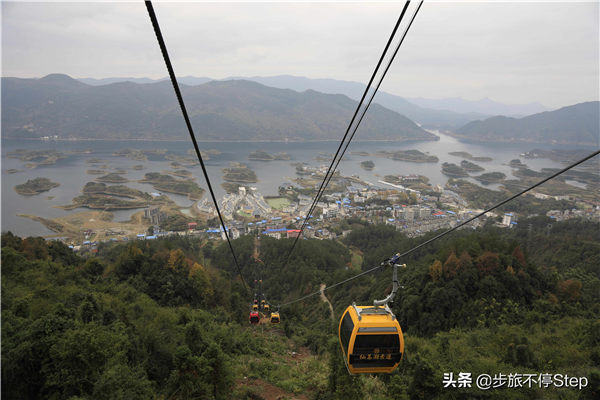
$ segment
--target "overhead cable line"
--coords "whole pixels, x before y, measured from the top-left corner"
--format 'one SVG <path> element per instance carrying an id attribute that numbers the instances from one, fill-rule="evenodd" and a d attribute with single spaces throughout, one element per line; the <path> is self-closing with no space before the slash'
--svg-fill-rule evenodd
<path id="1" fill-rule="evenodd" d="M 325 183 L 322 190 L 318 195 L 317 202 L 323 194 L 330 181 L 350 144 L 357 130 L 380 86 L 405 38 L 423 2 L 421 0 L 402 36 L 399 42 L 378 83 L 371 95 L 369 100 L 352 132 L 351 136 L 346 143 L 344 148 L 337 160 L 335 165 Z"/>
<path id="2" fill-rule="evenodd" d="M 399 27 L 403 19 L 411 0 L 407 0 L 389 38 L 387 43 L 372 75 L 358 104 L 353 116 L 339 145 L 329 167 L 319 188 L 317 194 L 310 207 L 301 226 L 300 231 L 296 237 L 288 253 L 285 264 L 288 263 L 295 247 L 307 224 L 322 192 L 324 189 L 325 182 L 330 172 L 331 171 L 347 137 L 359 112 L 363 106 L 363 102 L 367 95 L 383 61 Z"/>
<path id="3" fill-rule="evenodd" d="M 227 227 L 226 227 L 215 196 L 211 183 L 195 137 L 187 111 L 184 102 L 168 53 L 153 6 L 151 1 L 144 1 L 155 32 L 171 81 L 191 139 L 205 179 L 221 224 L 237 269 L 245 289 L 249 292 L 249 288 L 243 277 L 241 270 L 230 239 Z"/>
<path id="4" fill-rule="evenodd" d="M 430 243 L 448 234 L 469 223 L 495 209 L 511 201 L 529 191 L 562 174 L 580 164 L 600 154 L 600 150 L 598 150 L 593 153 L 542 180 L 522 191 L 500 202 L 471 218 L 457 225 L 414 247 L 409 250 L 399 254 L 400 259 Z M 323 291 L 339 286 L 384 267 L 384 265 L 380 265 L 331 285 L 324 288 Z M 320 290 L 279 305 L 276 307 L 281 307 L 293 304 L 319 294 L 322 292 Z"/>

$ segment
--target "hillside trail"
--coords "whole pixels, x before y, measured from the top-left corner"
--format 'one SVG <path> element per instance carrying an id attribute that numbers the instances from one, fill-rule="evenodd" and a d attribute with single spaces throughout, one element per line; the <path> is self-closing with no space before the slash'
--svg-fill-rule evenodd
<path id="1" fill-rule="evenodd" d="M 331 315 L 332 320 L 335 320 L 334 315 L 334 311 L 332 305 L 328 299 L 325 295 L 324 290 L 326 286 L 326 284 L 322 283 L 320 286 L 320 294 L 321 300 L 327 303 L 329 307 Z"/>

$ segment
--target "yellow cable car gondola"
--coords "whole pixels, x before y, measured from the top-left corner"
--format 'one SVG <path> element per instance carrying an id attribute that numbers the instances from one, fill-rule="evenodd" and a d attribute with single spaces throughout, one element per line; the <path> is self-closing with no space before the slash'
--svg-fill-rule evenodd
<path id="1" fill-rule="evenodd" d="M 266 304 L 263 306 L 264 310 L 268 312 L 270 309 L 270 305 L 268 304 Z"/>
<path id="2" fill-rule="evenodd" d="M 258 304 L 253 304 L 252 306 L 252 310 L 254 311 L 258 311 Z"/>
<path id="3" fill-rule="evenodd" d="M 279 324 L 280 322 L 280 317 L 279 312 L 272 312 L 270 316 L 270 322 L 274 324 Z"/>
<path id="4" fill-rule="evenodd" d="M 339 323 L 339 338 L 346 366 L 350 374 L 371 373 L 391 373 L 397 368 L 402 358 L 404 350 L 404 341 L 401 328 L 395 316 L 388 305 L 395 295 L 398 287 L 397 274 L 397 265 L 393 263 L 393 290 L 385 300 L 375 300 L 373 306 L 357 306 L 353 304 L 345 310 Z"/>

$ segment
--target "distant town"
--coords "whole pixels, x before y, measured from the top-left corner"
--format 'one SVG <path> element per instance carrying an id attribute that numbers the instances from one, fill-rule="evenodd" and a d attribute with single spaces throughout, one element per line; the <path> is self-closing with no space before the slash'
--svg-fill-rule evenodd
<path id="1" fill-rule="evenodd" d="M 336 191 L 327 191 L 317 204 L 302 233 L 302 238 L 333 239 L 345 236 L 350 232 L 345 221 L 356 219 L 370 223 L 391 225 L 411 238 L 432 231 L 451 228 L 481 213 L 483 209 L 470 206 L 469 202 L 458 192 L 460 188 L 449 181 L 446 187 L 426 185 L 422 176 L 416 175 L 387 176 L 376 183 L 364 182 L 357 176 L 343 177 L 336 173 L 331 185 Z M 264 235 L 277 239 L 294 238 L 301 234 L 301 229 L 322 178 L 327 170 L 326 166 L 310 167 L 304 165 L 297 167 L 297 172 L 301 177 L 292 182 L 284 183 L 278 187 L 279 196 L 264 197 L 254 186 L 241 185 L 220 199 L 219 209 L 226 223 L 226 230 L 230 238 L 235 239 L 243 235 Z M 71 247 L 77 251 L 95 251 L 97 244 L 102 241 L 152 240 L 169 235 L 182 235 L 213 240 L 224 240 L 226 234 L 220 225 L 215 208 L 209 197 L 205 197 L 192 206 L 193 216 L 176 230 L 167 230 L 163 228 L 169 216 L 158 204 L 145 208 L 143 217 L 149 229 L 134 236 L 121 236 L 117 230 L 102 231 L 85 230 L 80 242 L 71 242 Z M 530 196 L 539 200 L 571 201 L 580 207 L 570 209 L 550 210 L 543 214 L 556 221 L 574 218 L 600 219 L 600 203 L 566 196 L 553 196 L 531 191 Z M 514 212 L 496 212 L 487 214 L 465 225 L 465 229 L 475 229 L 490 219 L 498 226 L 509 229 L 519 224 L 519 219 L 533 215 Z M 104 239 L 94 240 L 101 235 Z"/>

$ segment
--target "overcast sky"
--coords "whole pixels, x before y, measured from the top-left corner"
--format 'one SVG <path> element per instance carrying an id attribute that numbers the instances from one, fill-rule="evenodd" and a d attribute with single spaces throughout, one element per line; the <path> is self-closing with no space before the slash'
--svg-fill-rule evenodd
<path id="1" fill-rule="evenodd" d="M 425 2 L 381 88 L 385 91 L 403 96 L 432 98 L 457 97 L 474 100 L 486 97 L 510 104 L 538 102 L 552 108 L 598 99 L 599 84 L 599 9 L 597 1 L 573 3 L 540 2 L 536 3 Z M 367 82 L 402 7 L 403 2 L 371 3 L 175 3 L 153 2 L 177 74 L 208 77 L 293 75 Z M 163 77 L 167 74 L 143 1 L 133 3 L 113 2 L 58 3 L 2 2 L 2 76 L 38 77 L 57 72 L 76 77 Z"/>

